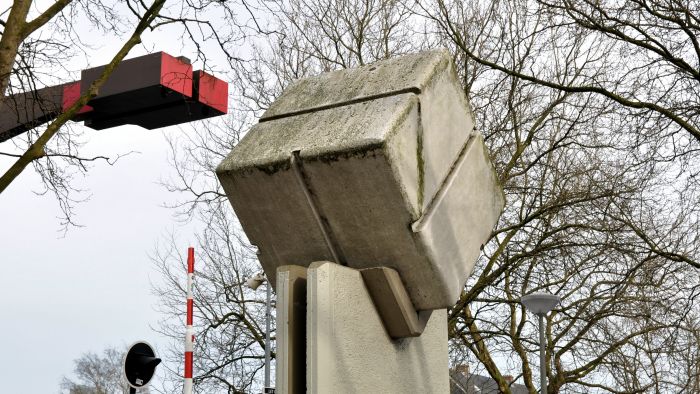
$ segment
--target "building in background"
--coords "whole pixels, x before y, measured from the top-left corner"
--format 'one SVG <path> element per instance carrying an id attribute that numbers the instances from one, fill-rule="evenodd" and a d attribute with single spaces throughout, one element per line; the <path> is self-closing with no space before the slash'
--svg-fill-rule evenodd
<path id="1" fill-rule="evenodd" d="M 500 393 L 496 381 L 489 377 L 469 373 L 469 365 L 463 364 L 450 370 L 450 394 L 496 394 Z M 513 382 L 510 387 L 512 394 L 528 394 L 527 386 Z M 512 382 L 513 377 L 507 374 L 506 379 Z"/>

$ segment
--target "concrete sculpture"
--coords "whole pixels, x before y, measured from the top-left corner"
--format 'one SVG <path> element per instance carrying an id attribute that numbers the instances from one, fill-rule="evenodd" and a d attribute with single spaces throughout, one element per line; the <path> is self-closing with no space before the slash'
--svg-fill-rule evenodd
<path id="1" fill-rule="evenodd" d="M 382 61 L 359 68 L 328 73 L 297 81 L 287 88 L 218 167 L 217 174 L 249 240 L 259 248 L 259 258 L 267 277 L 277 289 L 277 391 L 281 393 L 365 393 L 448 392 L 448 379 L 446 310 L 455 303 L 504 205 L 504 197 L 481 135 L 474 128 L 474 117 L 447 51 L 432 51 Z"/>
<path id="2" fill-rule="evenodd" d="M 454 304 L 504 204 L 504 198 L 480 134 L 474 131 L 474 118 L 469 104 L 459 84 L 450 56 L 446 52 L 438 51 L 405 56 L 354 69 L 333 72 L 301 80 L 288 87 L 217 169 L 218 176 L 248 237 L 260 249 L 260 260 L 268 277 L 274 280 L 276 267 L 292 264 L 307 266 L 315 261 L 330 261 L 358 269 L 382 266 L 395 269 L 400 275 L 413 304 L 418 311 L 445 308 Z"/>

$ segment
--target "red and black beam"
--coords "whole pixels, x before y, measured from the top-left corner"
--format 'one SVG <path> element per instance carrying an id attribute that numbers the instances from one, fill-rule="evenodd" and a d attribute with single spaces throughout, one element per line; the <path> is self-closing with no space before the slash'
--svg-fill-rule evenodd
<path id="1" fill-rule="evenodd" d="M 181 57 L 176 58 L 163 52 L 159 52 L 122 61 L 115 69 L 94 98 L 74 116 L 73 121 L 83 121 L 86 126 L 99 130 L 127 124 L 137 125 L 150 130 L 226 114 L 228 105 L 228 83 L 202 71 L 193 71 L 188 59 Z M 0 142 L 5 141 L 53 119 L 77 101 L 87 90 L 92 82 L 102 74 L 104 65 L 82 71 L 80 81 L 45 88 L 30 92 L 17 94 L 5 97 L 0 104 Z"/>

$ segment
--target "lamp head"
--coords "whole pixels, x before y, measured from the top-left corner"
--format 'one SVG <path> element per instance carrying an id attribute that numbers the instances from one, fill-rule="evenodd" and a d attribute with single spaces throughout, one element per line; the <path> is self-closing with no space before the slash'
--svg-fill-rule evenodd
<path id="1" fill-rule="evenodd" d="M 541 315 L 545 315 L 549 312 L 556 307 L 557 304 L 561 301 L 560 297 L 551 294 L 543 293 L 532 293 L 521 298 L 521 302 L 525 307 L 529 311 L 539 316 Z"/>
<path id="2" fill-rule="evenodd" d="M 246 280 L 246 286 L 252 289 L 253 290 L 255 290 L 267 280 L 261 271 L 250 278 Z"/>

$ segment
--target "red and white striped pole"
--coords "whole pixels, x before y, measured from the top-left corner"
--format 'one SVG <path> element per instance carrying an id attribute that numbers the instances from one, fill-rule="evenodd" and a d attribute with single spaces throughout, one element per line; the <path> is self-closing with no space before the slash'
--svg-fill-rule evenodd
<path id="1" fill-rule="evenodd" d="M 183 391 L 184 394 L 192 394 L 193 390 L 193 344 L 194 340 L 193 319 L 193 297 L 192 290 L 194 275 L 194 247 L 188 247 L 187 274 L 187 308 L 185 348 L 184 390 Z"/>

